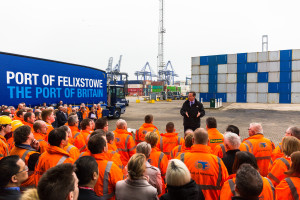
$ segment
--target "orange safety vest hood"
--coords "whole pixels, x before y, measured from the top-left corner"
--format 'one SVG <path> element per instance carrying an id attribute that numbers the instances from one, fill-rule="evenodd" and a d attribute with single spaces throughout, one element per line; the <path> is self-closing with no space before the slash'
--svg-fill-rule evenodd
<path id="1" fill-rule="evenodd" d="M 136 131 L 136 135 L 135 140 L 137 145 L 138 144 L 141 142 L 145 141 L 145 135 L 149 132 L 155 131 L 155 133 L 157 133 L 160 139 L 160 137 L 159 132 L 157 127 L 151 123 L 145 123 Z"/>
<path id="2" fill-rule="evenodd" d="M 179 137 L 178 134 L 179 133 L 168 133 L 162 134 L 159 141 L 157 146 L 159 146 L 160 150 L 161 151 L 165 154 L 166 154 L 169 160 L 171 157 L 171 152 L 173 148 L 179 145 L 183 145 L 184 143 L 184 142 L 183 138 Z"/>

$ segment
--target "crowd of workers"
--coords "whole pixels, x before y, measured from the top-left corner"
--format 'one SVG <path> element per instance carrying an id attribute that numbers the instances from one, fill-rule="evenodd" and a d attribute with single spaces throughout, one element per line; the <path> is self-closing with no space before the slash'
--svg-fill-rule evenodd
<path id="1" fill-rule="evenodd" d="M 247 199 L 299 199 L 300 191 L 300 127 L 288 127 L 281 143 L 275 148 L 272 141 L 264 137 L 262 125 L 258 123 L 250 123 L 248 131 L 250 136 L 242 141 L 239 135 L 239 127 L 229 124 L 224 133 L 220 133 L 217 127 L 217 120 L 213 117 L 206 118 L 206 128 L 199 128 L 194 131 L 189 129 L 185 131 L 183 139 L 176 133 L 174 123 L 170 122 L 166 124 L 166 133 L 160 133 L 151 114 L 145 116 L 144 122 L 138 130 L 134 133 L 127 131 L 127 124 L 125 120 L 119 119 L 116 123 L 115 131 L 108 131 L 108 122 L 106 118 L 102 118 L 102 107 L 95 105 L 90 109 L 83 104 L 78 108 L 69 107 L 60 103 L 57 109 L 45 105 L 33 109 L 26 107 L 24 103 L 20 103 L 16 111 L 14 107 L 2 106 L 0 120 L 0 199 L 38 199 L 42 200 L 65 199 L 113 199 L 122 200 L 141 199 L 146 200 L 161 199 L 165 200 L 202 199 L 212 200 Z"/>

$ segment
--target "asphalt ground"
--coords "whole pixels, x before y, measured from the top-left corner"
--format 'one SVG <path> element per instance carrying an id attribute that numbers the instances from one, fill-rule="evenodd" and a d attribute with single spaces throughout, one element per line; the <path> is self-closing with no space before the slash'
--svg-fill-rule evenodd
<path id="1" fill-rule="evenodd" d="M 226 127 L 230 124 L 236 125 L 240 130 L 241 139 L 248 138 L 248 128 L 250 123 L 257 122 L 262 124 L 265 136 L 273 141 L 275 145 L 278 145 L 284 135 L 287 128 L 291 126 L 300 126 L 300 105 L 290 104 L 250 104 L 224 103 L 222 108 L 216 109 L 209 109 L 209 103 L 204 103 L 206 115 L 201 120 L 201 127 L 205 129 L 205 121 L 207 117 L 215 117 L 217 120 L 217 128 L 221 133 L 225 132 Z M 128 128 L 137 129 L 144 123 L 144 116 L 151 113 L 154 117 L 154 121 L 153 123 L 161 133 L 165 133 L 165 127 L 168 122 L 174 122 L 176 131 L 181 136 L 183 136 L 183 118 L 180 114 L 180 110 L 184 100 L 173 100 L 172 102 L 162 101 L 152 103 L 148 103 L 141 98 L 140 97 L 141 102 L 136 104 L 135 97 L 129 97 L 130 105 L 126 108 L 126 112 L 120 117 L 128 122 Z M 116 128 L 115 124 L 117 120 L 113 119 L 109 120 L 109 130 L 111 131 Z"/>

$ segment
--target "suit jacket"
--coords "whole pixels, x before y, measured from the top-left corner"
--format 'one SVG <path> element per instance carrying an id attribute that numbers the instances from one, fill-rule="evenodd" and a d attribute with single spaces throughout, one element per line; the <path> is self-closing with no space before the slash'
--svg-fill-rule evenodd
<path id="1" fill-rule="evenodd" d="M 204 108 L 202 103 L 198 101 L 195 98 L 195 101 L 193 105 L 191 107 L 189 100 L 185 101 L 181 108 L 180 113 L 184 118 L 184 120 L 183 125 L 189 127 L 200 127 L 200 118 L 204 116 L 205 114 Z M 197 115 L 199 111 L 200 115 L 198 118 Z M 186 112 L 188 113 L 189 117 L 186 116 Z"/>
<path id="2" fill-rule="evenodd" d="M 65 114 L 64 112 L 60 111 L 59 110 L 56 114 L 57 119 L 58 127 L 63 126 L 67 121 L 67 116 L 66 118 L 67 114 L 68 113 Z"/>

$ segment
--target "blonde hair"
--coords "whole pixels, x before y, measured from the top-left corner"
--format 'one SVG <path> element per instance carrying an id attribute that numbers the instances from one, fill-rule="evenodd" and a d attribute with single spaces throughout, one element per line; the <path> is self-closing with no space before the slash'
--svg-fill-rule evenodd
<path id="1" fill-rule="evenodd" d="M 182 186 L 190 182 L 191 178 L 191 175 L 188 169 L 185 164 L 181 161 L 177 159 L 173 159 L 171 160 L 170 160 L 167 168 L 166 177 L 166 181 L 167 185 L 176 186 Z"/>
<path id="2" fill-rule="evenodd" d="M 282 150 L 285 155 L 290 156 L 293 152 L 298 151 L 300 151 L 300 141 L 295 137 L 291 136 L 287 136 L 283 138 L 282 145 Z"/>
<path id="3" fill-rule="evenodd" d="M 130 178 L 131 179 L 135 180 L 140 179 L 142 178 L 145 171 L 146 165 L 145 167 L 146 159 L 145 155 L 140 153 L 135 153 L 130 159 L 127 165 L 128 169 L 128 173 Z"/>
<path id="4" fill-rule="evenodd" d="M 27 189 L 23 194 L 20 199 L 21 200 L 39 200 L 38 193 L 37 194 L 37 189 L 35 188 L 30 188 L 32 189 Z"/>
<path id="5" fill-rule="evenodd" d="M 141 153 L 145 155 L 147 159 L 148 157 L 149 159 L 149 157 L 151 153 L 151 145 L 149 143 L 145 142 L 142 142 L 138 144 L 136 148 L 136 152 L 139 153 Z"/>
<path id="6" fill-rule="evenodd" d="M 145 141 L 150 144 L 152 148 L 155 147 L 158 141 L 158 137 L 156 133 L 154 132 L 148 132 L 145 137 Z"/>

